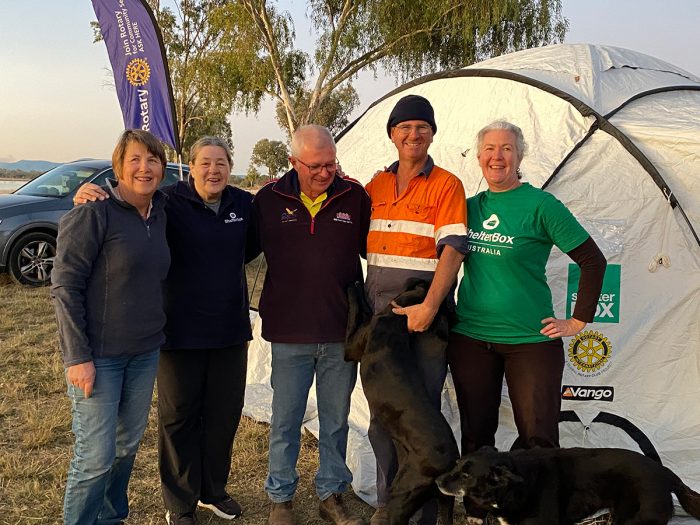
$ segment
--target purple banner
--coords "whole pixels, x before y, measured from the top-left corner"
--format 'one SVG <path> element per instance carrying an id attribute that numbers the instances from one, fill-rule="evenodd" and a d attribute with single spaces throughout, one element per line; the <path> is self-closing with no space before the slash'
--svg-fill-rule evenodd
<path id="1" fill-rule="evenodd" d="M 169 72 L 160 32 L 150 8 L 144 0 L 91 0 L 97 17 L 113 70 L 118 97 L 123 116 L 125 128 L 132 129 L 139 128 L 149 131 L 180 153 L 180 146 Z"/>

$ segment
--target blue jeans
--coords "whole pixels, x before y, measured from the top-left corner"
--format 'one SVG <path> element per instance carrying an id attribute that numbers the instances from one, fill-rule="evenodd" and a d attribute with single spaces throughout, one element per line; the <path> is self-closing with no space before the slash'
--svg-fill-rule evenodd
<path id="1" fill-rule="evenodd" d="M 352 475 L 345 462 L 347 445 L 350 396 L 357 378 L 357 363 L 344 361 L 344 343 L 302 344 L 272 343 L 272 366 L 271 381 L 273 389 L 272 414 L 269 448 L 269 472 L 264 486 L 271 501 L 279 503 L 293 499 L 299 477 L 296 466 L 300 448 L 301 429 L 309 392 L 315 373 L 319 431 L 319 469 L 315 478 L 316 493 L 322 501 L 333 494 L 345 492 L 352 481 Z"/>
<path id="2" fill-rule="evenodd" d="M 160 351 L 156 350 L 147 353 L 128 357 L 98 358 L 94 360 L 96 374 L 92 397 L 86 399 L 81 389 L 69 384 L 68 393 L 72 403 L 72 430 L 75 436 L 74 454 L 69 467 L 64 503 L 64 525 L 118 524 L 128 516 L 127 488 L 137 450 L 147 423 Z"/>

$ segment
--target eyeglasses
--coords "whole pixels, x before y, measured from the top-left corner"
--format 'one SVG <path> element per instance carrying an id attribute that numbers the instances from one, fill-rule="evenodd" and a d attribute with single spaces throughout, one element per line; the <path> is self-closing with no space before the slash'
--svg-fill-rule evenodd
<path id="1" fill-rule="evenodd" d="M 432 128 L 428 125 L 419 125 L 415 126 L 411 125 L 399 125 L 394 127 L 400 134 L 404 135 L 408 135 L 414 130 L 421 135 L 426 135 L 432 132 Z"/>
<path id="2" fill-rule="evenodd" d="M 320 165 L 316 164 L 309 165 L 302 161 L 298 158 L 295 159 L 306 167 L 307 167 L 311 175 L 316 175 L 320 173 L 325 168 L 328 173 L 332 175 L 337 171 L 338 160 L 337 159 L 332 163 Z"/>

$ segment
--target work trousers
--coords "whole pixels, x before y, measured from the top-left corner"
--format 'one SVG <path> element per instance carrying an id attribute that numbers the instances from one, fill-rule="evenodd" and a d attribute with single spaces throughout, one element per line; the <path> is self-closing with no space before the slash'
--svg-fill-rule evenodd
<path id="1" fill-rule="evenodd" d="M 450 336 L 447 355 L 456 394 L 460 416 L 461 434 L 461 452 L 463 456 L 486 445 L 494 446 L 498 425 L 503 379 L 506 380 L 518 436 L 511 448 L 559 447 L 558 425 L 561 402 L 561 385 L 564 363 L 563 344 L 561 339 L 525 344 L 505 344 L 485 342 L 453 332 Z"/>
<path id="2" fill-rule="evenodd" d="M 240 421 L 244 400 L 247 364 L 247 342 L 222 348 L 208 349 L 179 349 L 162 351 L 157 378 L 159 425 L 159 466 L 164 506 L 173 513 L 194 512 L 198 500 L 207 503 L 216 503 L 228 497 L 225 489 L 229 475 L 234 438 Z"/>

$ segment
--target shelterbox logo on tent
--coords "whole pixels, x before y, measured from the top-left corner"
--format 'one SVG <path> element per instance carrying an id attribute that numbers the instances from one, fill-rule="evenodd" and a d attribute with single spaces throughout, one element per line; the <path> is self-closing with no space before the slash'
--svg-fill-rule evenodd
<path id="1" fill-rule="evenodd" d="M 619 323 L 620 307 L 620 291 L 621 265 L 609 264 L 606 269 L 602 288 L 593 322 L 606 323 Z M 577 293 L 580 274 L 580 268 L 575 264 L 570 264 L 568 271 L 567 300 L 566 303 L 566 318 L 571 317 L 574 310 L 577 298 Z"/>

